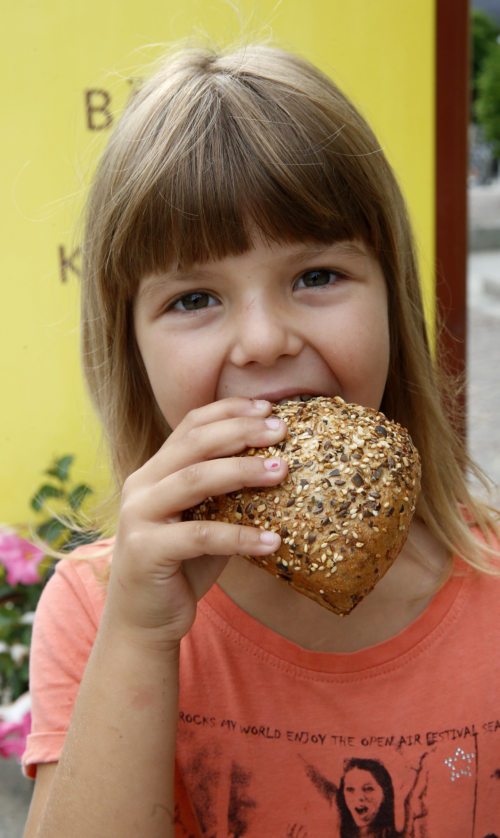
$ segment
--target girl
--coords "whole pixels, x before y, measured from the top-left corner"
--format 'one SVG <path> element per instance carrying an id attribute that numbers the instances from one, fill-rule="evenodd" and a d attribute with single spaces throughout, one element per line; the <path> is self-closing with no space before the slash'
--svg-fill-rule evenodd
<path id="1" fill-rule="evenodd" d="M 411 767 L 425 759 L 430 779 L 422 791 L 422 834 L 457 836 L 499 831 L 500 815 L 498 692 L 500 628 L 494 521 L 485 506 L 471 498 L 464 477 L 469 461 L 445 414 L 426 334 L 412 240 L 404 203 L 391 170 L 370 128 L 335 85 L 307 62 L 274 48 L 254 46 L 229 54 L 185 50 L 170 56 L 130 103 L 99 165 L 88 208 L 83 279 L 83 360 L 90 389 L 106 431 L 121 498 L 115 538 L 58 565 L 38 610 L 32 654 L 33 729 L 24 758 L 25 771 L 37 780 L 25 836 L 35 836 L 285 836 L 298 825 L 314 836 L 331 834 L 336 802 L 310 783 L 303 766 L 313 762 L 324 776 L 340 775 L 346 759 L 381 757 L 395 783 L 396 828 L 403 818 L 400 802 L 414 782 Z M 410 539 L 390 572 L 348 618 L 340 619 L 240 557 L 273 553 L 280 534 L 216 522 L 183 521 L 183 512 L 212 494 L 280 484 L 288 470 L 281 459 L 239 456 L 250 446 L 272 446 L 286 436 L 286 427 L 271 416 L 273 401 L 322 394 L 377 408 L 409 428 L 423 461 L 423 488 Z"/>

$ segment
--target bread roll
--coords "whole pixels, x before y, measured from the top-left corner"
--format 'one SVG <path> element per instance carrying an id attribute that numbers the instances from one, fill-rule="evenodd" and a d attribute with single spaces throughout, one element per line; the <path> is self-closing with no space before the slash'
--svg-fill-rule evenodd
<path id="1" fill-rule="evenodd" d="M 275 447 L 245 450 L 244 456 L 280 456 L 289 463 L 289 476 L 277 487 L 243 490 L 207 500 L 185 516 L 196 520 L 204 519 L 258 526 L 279 532 L 283 540 L 277 553 L 263 557 L 244 557 L 337 614 L 346 615 L 370 592 L 394 562 L 406 540 L 420 489 L 420 458 L 407 431 L 375 410 L 344 402 L 341 398 L 318 397 L 305 402 L 290 401 L 273 407 L 273 413 L 286 421 L 289 430 L 287 438 Z"/>

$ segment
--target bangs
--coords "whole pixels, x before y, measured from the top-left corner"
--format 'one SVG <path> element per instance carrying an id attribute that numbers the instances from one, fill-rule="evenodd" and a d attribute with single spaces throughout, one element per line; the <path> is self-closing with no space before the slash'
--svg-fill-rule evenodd
<path id="1" fill-rule="evenodd" d="M 241 72 L 233 75 L 218 72 L 197 78 L 182 102 L 170 92 L 170 102 L 153 106 L 146 90 L 138 103 L 133 103 L 118 129 L 127 158 L 118 163 L 114 149 L 114 191 L 112 232 L 104 258 L 109 279 L 126 283 L 132 296 L 142 276 L 159 273 L 173 266 L 179 269 L 248 251 L 257 233 L 270 242 L 316 241 L 324 243 L 359 238 L 376 252 L 383 237 L 381 227 L 383 212 L 373 188 L 374 156 L 383 167 L 383 158 L 371 130 L 334 87 L 336 109 L 281 83 Z M 137 123 L 146 126 L 138 138 Z M 332 100 L 332 87 L 329 81 L 328 98 Z"/>

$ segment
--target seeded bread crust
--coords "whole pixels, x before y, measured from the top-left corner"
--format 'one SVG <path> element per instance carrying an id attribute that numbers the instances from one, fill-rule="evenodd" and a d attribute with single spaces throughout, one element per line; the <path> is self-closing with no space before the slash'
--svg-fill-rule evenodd
<path id="1" fill-rule="evenodd" d="M 244 557 L 286 582 L 296 590 L 337 614 L 346 615 L 370 592 L 391 566 L 405 543 L 420 489 L 420 458 L 407 431 L 375 410 L 344 402 L 341 398 L 318 397 L 306 402 L 288 402 L 273 407 L 273 412 L 287 423 L 289 431 L 284 441 L 271 448 L 246 450 L 245 456 L 280 456 L 289 462 L 288 478 L 277 487 L 266 489 L 249 489 L 206 500 L 184 516 L 194 520 L 213 520 L 257 526 L 280 532 L 282 540 L 280 549 L 269 557 Z"/>

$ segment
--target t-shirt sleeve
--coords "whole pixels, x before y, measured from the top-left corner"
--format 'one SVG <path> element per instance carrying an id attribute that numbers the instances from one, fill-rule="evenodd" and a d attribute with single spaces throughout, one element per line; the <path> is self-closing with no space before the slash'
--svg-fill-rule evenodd
<path id="1" fill-rule="evenodd" d="M 47 584 L 39 601 L 35 617 L 30 654 L 30 689 L 32 704 L 32 728 L 22 760 L 23 770 L 27 777 L 35 777 L 37 764 L 59 761 L 80 684 L 95 638 L 105 599 L 105 587 L 102 561 L 68 559 L 59 562 L 53 575 Z"/>

